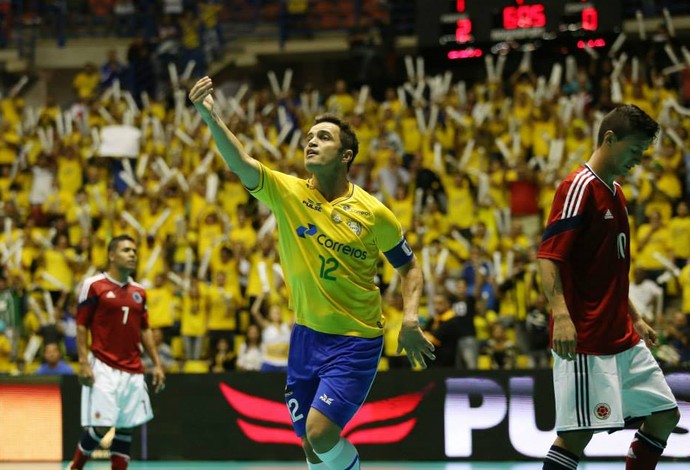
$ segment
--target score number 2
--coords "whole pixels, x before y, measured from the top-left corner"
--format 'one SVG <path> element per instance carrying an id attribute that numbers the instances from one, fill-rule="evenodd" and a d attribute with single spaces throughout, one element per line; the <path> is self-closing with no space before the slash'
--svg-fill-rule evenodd
<path id="1" fill-rule="evenodd" d="M 456 43 L 462 44 L 470 42 L 472 38 L 471 36 L 472 28 L 472 20 L 469 18 L 462 18 L 456 21 Z M 456 13 L 463 13 L 465 10 L 465 0 L 456 0 Z"/>
<path id="2" fill-rule="evenodd" d="M 456 26 L 456 39 L 457 43 L 463 44 L 471 41 L 472 21 L 468 18 L 462 18 L 457 21 Z"/>

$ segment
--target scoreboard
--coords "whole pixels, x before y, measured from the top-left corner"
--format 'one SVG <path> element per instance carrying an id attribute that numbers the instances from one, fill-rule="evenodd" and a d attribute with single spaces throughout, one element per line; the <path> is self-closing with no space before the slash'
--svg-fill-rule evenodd
<path id="1" fill-rule="evenodd" d="M 592 46 L 604 44 L 602 38 L 620 32 L 622 27 L 622 9 L 621 0 L 417 0 L 417 29 L 418 47 L 423 50 L 432 51 L 450 58 L 462 57 L 462 51 L 482 51 L 500 42 L 517 43 L 558 39 L 570 40 Z"/>

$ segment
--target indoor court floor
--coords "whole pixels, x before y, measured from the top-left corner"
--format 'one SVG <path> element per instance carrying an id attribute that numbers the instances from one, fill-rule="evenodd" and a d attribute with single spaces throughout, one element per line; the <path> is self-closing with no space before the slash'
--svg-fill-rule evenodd
<path id="1" fill-rule="evenodd" d="M 364 462 L 362 468 L 366 470 L 541 470 L 541 462 L 483 462 L 479 463 L 465 462 L 446 463 L 442 462 Z M 307 469 L 305 464 L 298 462 L 283 463 L 277 462 L 150 462 L 132 461 L 128 470 L 266 470 L 288 470 Z M 63 470 L 68 468 L 68 461 L 62 464 L 54 463 L 0 463 L 0 470 Z M 621 470 L 624 466 L 624 462 L 591 462 L 581 464 L 577 470 Z M 690 467 L 687 462 L 662 462 L 657 466 L 657 470 L 686 470 Z M 110 463 L 106 461 L 88 463 L 84 470 L 110 470 Z"/>

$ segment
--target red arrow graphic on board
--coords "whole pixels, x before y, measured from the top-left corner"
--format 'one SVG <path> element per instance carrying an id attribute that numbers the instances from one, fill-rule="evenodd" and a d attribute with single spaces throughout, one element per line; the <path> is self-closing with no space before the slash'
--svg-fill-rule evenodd
<path id="1" fill-rule="evenodd" d="M 420 391 L 405 394 L 364 404 L 343 431 L 343 435 L 354 444 L 386 444 L 400 442 L 408 436 L 418 421 L 412 414 L 417 408 L 426 394 L 433 389 L 434 384 L 430 383 Z M 241 417 L 237 419 L 238 426 L 249 439 L 256 442 L 267 443 L 301 445 L 301 441 L 294 433 L 289 413 L 285 403 L 257 397 L 240 391 L 222 382 L 218 385 L 229 404 Z M 393 424 L 383 424 L 387 421 L 405 419 Z M 259 423 L 255 423 L 248 420 L 253 420 Z"/>

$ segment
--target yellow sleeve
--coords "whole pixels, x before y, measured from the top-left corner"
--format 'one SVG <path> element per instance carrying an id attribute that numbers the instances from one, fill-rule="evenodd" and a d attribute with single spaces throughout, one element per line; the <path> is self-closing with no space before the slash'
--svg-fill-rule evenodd
<path id="1" fill-rule="evenodd" d="M 381 252 L 385 253 L 398 245 L 403 238 L 402 226 L 395 217 L 391 210 L 380 204 L 376 213 L 376 222 L 373 226 L 373 230 L 375 234 L 377 246 Z"/>
<path id="2" fill-rule="evenodd" d="M 271 210 L 275 210 L 280 207 L 282 200 L 281 194 L 285 194 L 292 191 L 289 184 L 290 180 L 297 178 L 272 170 L 259 162 L 260 173 L 261 172 L 259 184 L 255 189 L 249 191 L 254 197 L 267 205 Z"/>

